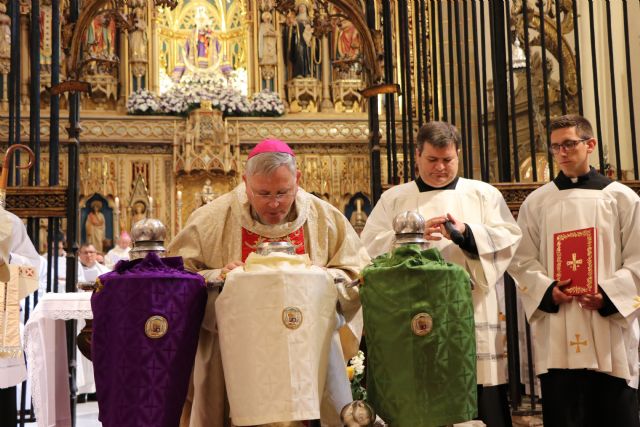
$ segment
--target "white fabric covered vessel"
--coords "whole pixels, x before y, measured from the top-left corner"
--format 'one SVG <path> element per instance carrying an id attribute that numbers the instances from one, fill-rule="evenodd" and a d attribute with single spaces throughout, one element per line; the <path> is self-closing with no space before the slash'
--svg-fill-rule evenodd
<path id="1" fill-rule="evenodd" d="M 215 304 L 225 380 L 232 420 L 235 425 L 256 425 L 286 421 L 319 419 L 321 402 L 326 379 L 332 337 L 338 325 L 336 312 L 337 292 L 332 278 L 324 269 L 311 265 L 308 255 L 293 255 L 274 253 L 264 256 L 253 253 L 247 259 L 244 268 L 233 269 L 226 277 L 225 286 Z"/>

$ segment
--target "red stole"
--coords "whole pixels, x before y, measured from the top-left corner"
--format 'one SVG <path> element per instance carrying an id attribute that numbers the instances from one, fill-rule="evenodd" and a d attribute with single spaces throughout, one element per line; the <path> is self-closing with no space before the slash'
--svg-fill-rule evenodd
<path id="1" fill-rule="evenodd" d="M 296 254 L 305 254 L 304 239 L 304 226 L 301 227 L 288 235 L 275 238 L 269 238 L 261 236 L 248 230 L 243 227 L 242 230 L 242 262 L 244 262 L 250 253 L 255 252 L 258 245 L 264 242 L 282 241 L 286 241 L 294 245 Z"/>

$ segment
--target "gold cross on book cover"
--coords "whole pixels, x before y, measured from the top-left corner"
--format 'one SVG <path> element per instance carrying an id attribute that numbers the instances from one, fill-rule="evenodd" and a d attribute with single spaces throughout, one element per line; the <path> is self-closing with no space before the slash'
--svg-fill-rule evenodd
<path id="1" fill-rule="evenodd" d="M 574 295 L 595 294 L 597 290 L 597 230 L 592 227 L 590 228 L 569 231 L 554 234 L 554 280 L 561 280 L 572 279 L 571 283 L 563 289 L 567 294 Z"/>

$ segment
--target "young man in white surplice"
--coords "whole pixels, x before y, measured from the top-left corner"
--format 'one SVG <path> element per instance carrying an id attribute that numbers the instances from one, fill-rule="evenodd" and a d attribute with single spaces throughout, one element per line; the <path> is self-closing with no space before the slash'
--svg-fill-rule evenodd
<path id="1" fill-rule="evenodd" d="M 637 392 L 639 327 L 637 321 L 640 305 L 640 197 L 631 189 L 602 175 L 589 165 L 589 156 L 595 149 L 597 144 L 590 122 L 577 114 L 554 118 L 550 124 L 550 150 L 560 169 L 555 179 L 531 193 L 520 207 L 518 221 L 523 233 L 523 238 L 509 271 L 518 282 L 518 291 L 532 329 L 535 352 L 535 370 L 541 381 L 544 426 L 618 426 L 639 427 Z M 596 227 L 596 253 L 593 259 L 597 267 L 597 292 L 592 295 L 572 296 L 566 291 L 571 279 L 554 280 L 554 234 L 586 229 Z"/>

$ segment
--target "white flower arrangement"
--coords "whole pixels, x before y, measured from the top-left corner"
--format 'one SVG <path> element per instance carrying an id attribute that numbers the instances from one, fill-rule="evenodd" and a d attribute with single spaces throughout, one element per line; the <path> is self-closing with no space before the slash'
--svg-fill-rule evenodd
<path id="1" fill-rule="evenodd" d="M 201 101 L 210 101 L 213 108 L 219 109 L 226 115 L 237 115 L 248 114 L 250 111 L 250 104 L 246 97 L 236 90 L 228 86 L 223 79 L 211 76 L 201 75 L 189 75 L 183 77 L 180 82 L 160 97 L 160 106 L 163 112 L 170 114 L 182 114 L 186 112 L 191 108 L 198 106 Z"/>
<path id="2" fill-rule="evenodd" d="M 166 92 L 161 95 L 159 100 L 159 104 L 161 111 L 167 114 L 181 114 L 186 112 L 189 108 L 189 94 L 186 94 L 178 89 L 175 85 L 170 90 Z"/>
<path id="3" fill-rule="evenodd" d="M 160 111 L 160 106 L 156 97 L 154 94 L 144 89 L 140 89 L 132 93 L 127 101 L 127 111 L 131 114 L 151 114 Z"/>
<path id="4" fill-rule="evenodd" d="M 199 106 L 201 101 L 210 101 L 213 108 L 218 109 L 226 116 L 240 115 L 271 116 L 279 116 L 284 114 L 285 110 L 284 104 L 278 94 L 267 89 L 255 94 L 251 102 L 238 90 L 230 85 L 223 79 L 219 77 L 195 74 L 184 76 L 180 82 L 169 89 L 158 97 L 146 90 L 140 90 L 133 93 L 127 102 L 127 108 L 130 114 L 151 114 L 160 112 L 166 114 L 185 114 L 191 109 Z"/>
<path id="5" fill-rule="evenodd" d="M 215 92 L 215 96 L 212 100 L 212 105 L 218 108 L 226 115 L 245 115 L 251 112 L 251 106 L 246 96 L 242 95 L 239 91 L 230 87 L 223 87 L 219 92 Z"/>
<path id="6" fill-rule="evenodd" d="M 358 351 L 358 352 L 354 357 L 350 359 L 349 365 L 354 367 L 354 373 L 355 375 L 359 375 L 363 374 L 364 370 L 364 364 L 365 356 L 363 352 L 362 351 Z"/>
<path id="7" fill-rule="evenodd" d="M 256 115 L 275 115 L 279 116 L 284 114 L 285 110 L 284 104 L 277 93 L 267 89 L 263 89 L 262 91 L 254 95 L 251 104 L 251 111 Z"/>
<path id="8" fill-rule="evenodd" d="M 366 389 L 362 384 L 364 377 L 365 363 L 364 365 L 365 357 L 363 351 L 359 351 L 354 357 L 349 360 L 347 368 L 347 375 L 350 382 L 352 394 L 354 400 L 367 400 L 367 393 Z"/>

